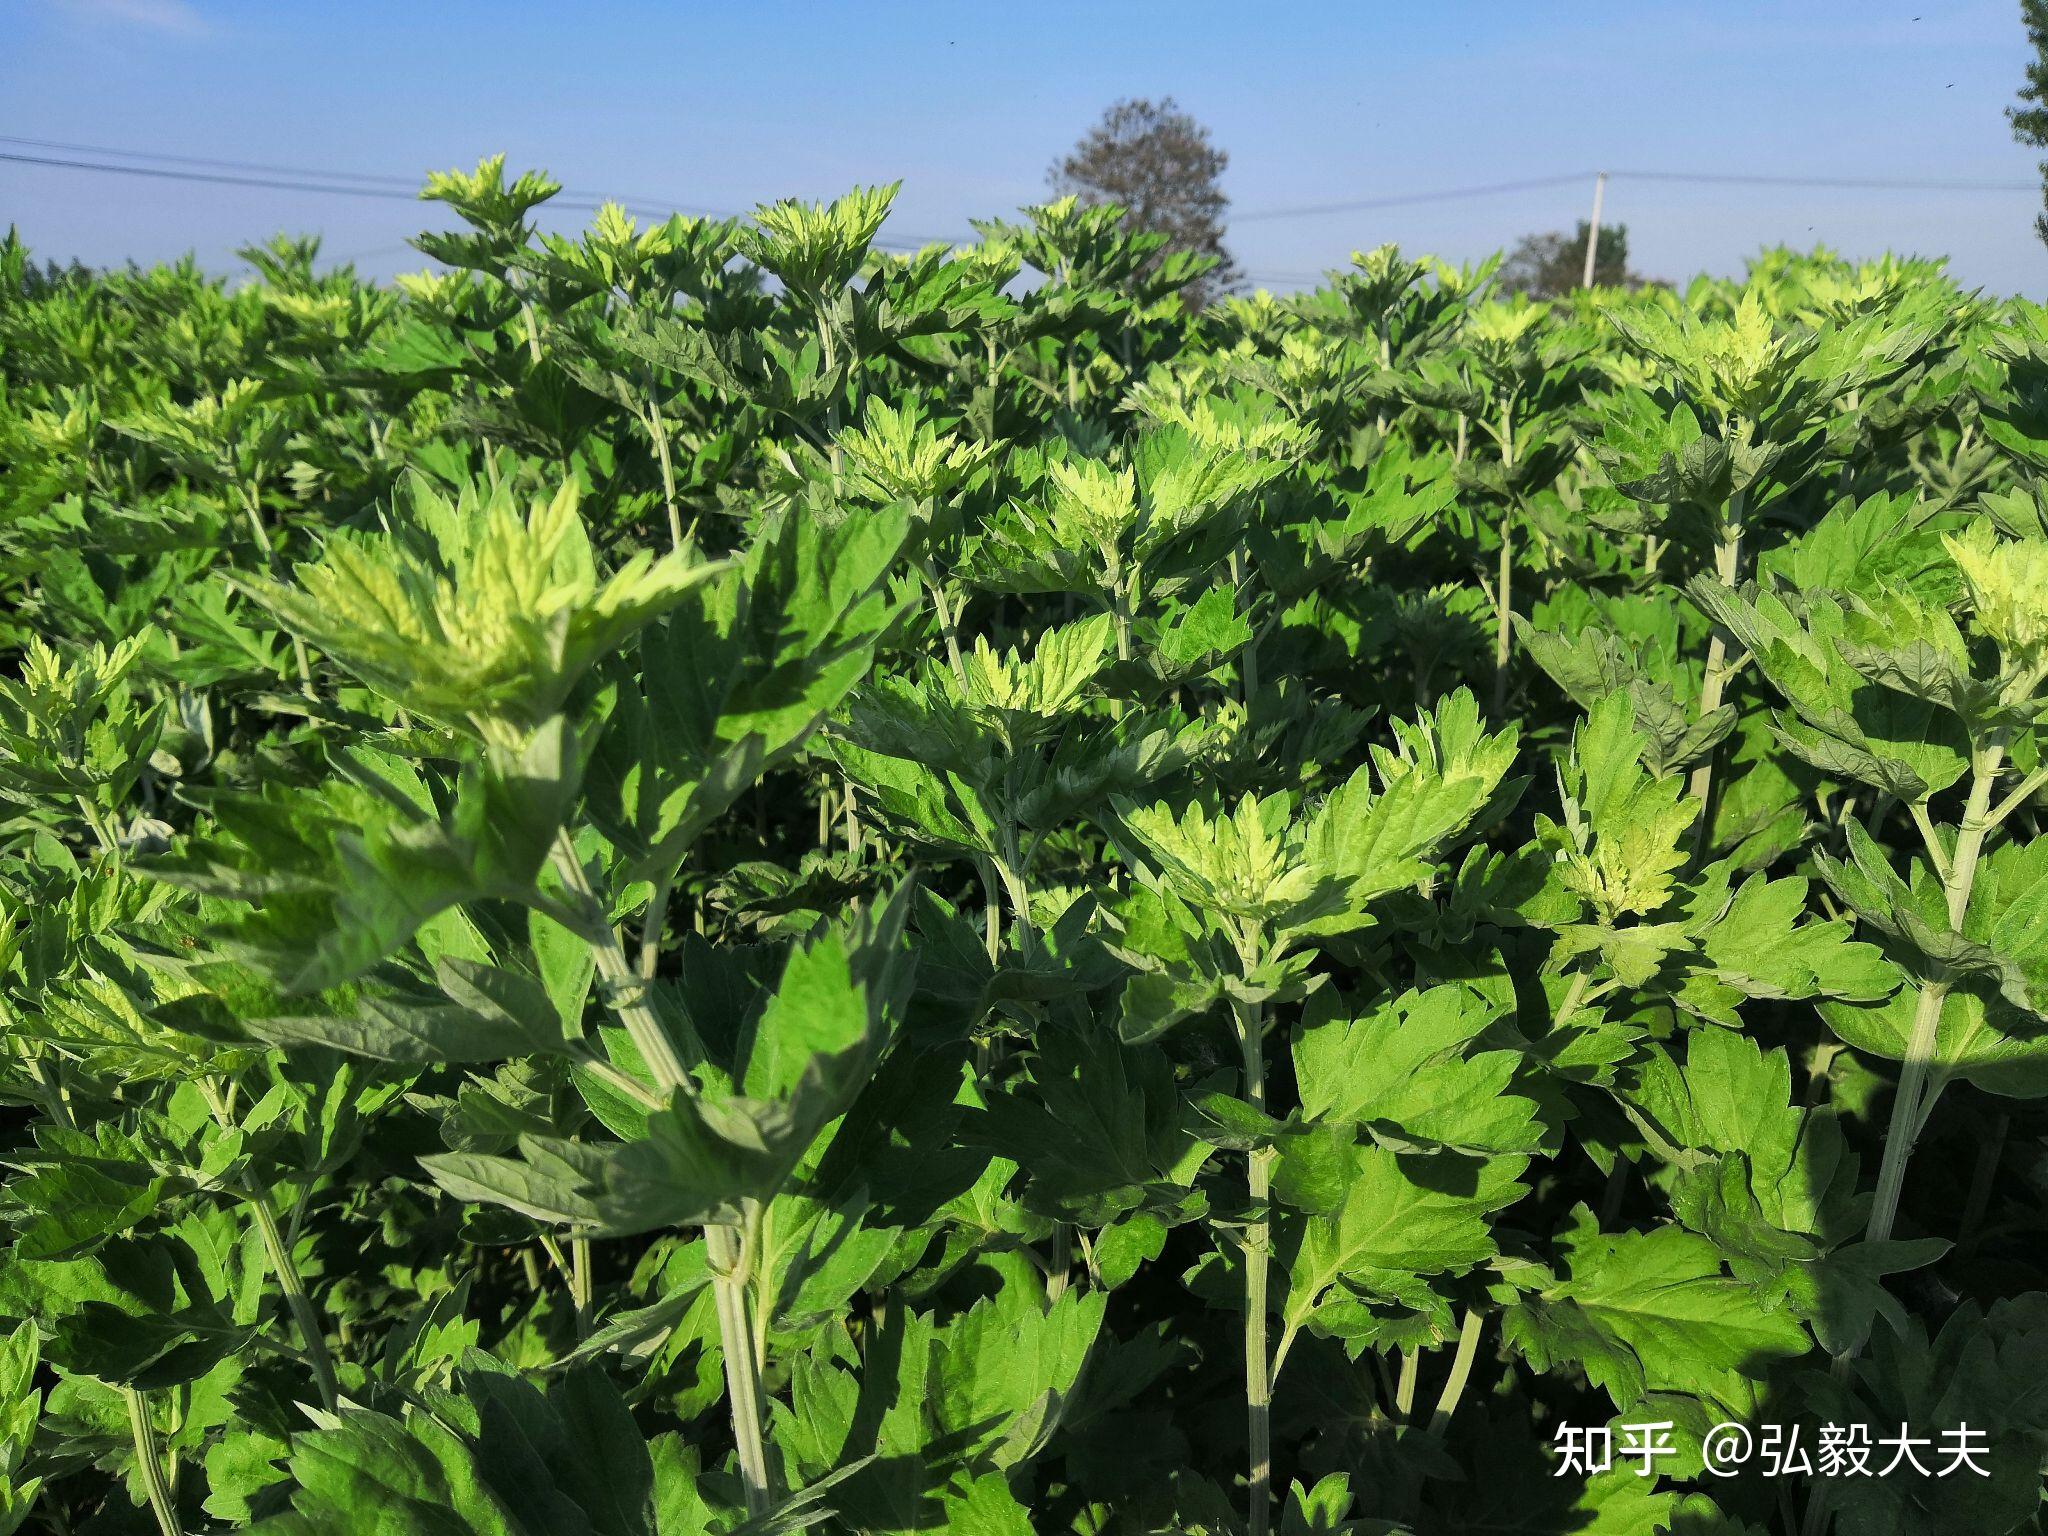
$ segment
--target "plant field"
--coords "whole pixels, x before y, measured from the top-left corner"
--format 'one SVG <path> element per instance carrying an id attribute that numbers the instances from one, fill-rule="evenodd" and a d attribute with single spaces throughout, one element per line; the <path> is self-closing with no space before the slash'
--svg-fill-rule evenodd
<path id="1" fill-rule="evenodd" d="M 1729 1536 L 2040 1531 L 2048 1414 L 2048 311 L 1959 290 L 1936 263 L 1765 253 L 1746 278 L 1530 304 L 1471 269 L 1375 249 L 1312 294 L 1180 304 L 1197 264 L 1071 201 L 1029 209 L 957 250 L 881 248 L 892 190 L 643 228 L 609 207 L 575 240 L 535 231 L 552 182 L 490 162 L 429 181 L 437 271 L 379 288 L 286 239 L 247 252 L 259 279 L 230 287 L 188 266 L 69 276 L 0 251 L 0 1532 L 425 1536 L 1386 1532 Z M 1716 1425 L 1805 1450 L 1722 1477 Z"/>

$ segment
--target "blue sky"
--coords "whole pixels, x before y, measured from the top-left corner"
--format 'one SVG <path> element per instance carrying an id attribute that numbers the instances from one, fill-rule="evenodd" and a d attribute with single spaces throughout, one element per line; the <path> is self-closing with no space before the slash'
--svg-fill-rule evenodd
<path id="1" fill-rule="evenodd" d="M 1566 0 L 1253 5 L 1195 0 L 1010 5 L 762 0 L 727 5 L 356 0 L 349 5 L 228 0 L 2 0 L 10 42 L 0 53 L 0 135 L 407 176 L 500 150 L 581 190 L 729 210 L 781 195 L 827 196 L 857 181 L 904 180 L 891 232 L 907 237 L 964 235 L 969 216 L 999 214 L 1043 195 L 1045 169 L 1117 96 L 1174 94 L 1232 156 L 1225 185 L 1239 213 L 1608 169 L 2031 182 L 2035 156 L 2012 142 L 2002 113 L 2020 82 L 2026 49 L 2015 0 Z M 1669 184 L 1617 178 L 1607 216 L 1628 223 L 1636 267 L 1660 277 L 1732 271 L 1766 242 L 1947 254 L 1965 282 L 2048 298 L 2048 255 L 2030 227 L 2039 198 L 2024 191 L 1950 193 Z M 119 178 L 0 162 L 0 216 L 42 253 L 102 262 L 195 253 L 227 268 L 233 247 L 278 229 L 324 232 L 328 252 L 383 275 L 422 264 L 401 243 L 439 210 L 393 201 Z M 1247 271 L 1283 287 L 1383 240 L 1468 260 L 1532 230 L 1569 228 L 1591 201 L 1584 182 L 1458 202 L 1238 223 L 1230 243 Z"/>

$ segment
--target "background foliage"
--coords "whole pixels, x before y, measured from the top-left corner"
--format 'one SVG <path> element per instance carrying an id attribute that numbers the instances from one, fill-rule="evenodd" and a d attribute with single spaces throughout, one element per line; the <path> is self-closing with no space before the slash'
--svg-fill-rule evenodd
<path id="1" fill-rule="evenodd" d="M 612 208 L 574 241 L 532 227 L 554 184 L 489 162 L 429 182 L 450 226 L 416 242 L 445 269 L 374 289 L 287 239 L 248 252 L 260 279 L 232 290 L 189 267 L 80 275 L 0 249 L 0 1000 L 5 1029 L 0 1531 L 869 1532 L 1981 1532 L 2038 1529 L 2048 1327 L 2040 1270 L 2048 877 L 2038 716 L 2048 661 L 2048 325 L 2038 307 L 1959 292 L 1936 265 L 1765 252 L 1743 282 L 1502 298 L 1495 272 L 1372 250 L 1310 295 L 1182 302 L 1210 264 L 1069 199 L 986 224 L 972 248 L 878 254 L 890 189 L 643 229 Z M 1717 1420 L 1984 1430 L 1993 1476 L 1721 1481 L 1683 1453 L 1656 1475 L 1553 1476 L 1557 1428 L 1649 1419 L 1697 1436 Z"/>

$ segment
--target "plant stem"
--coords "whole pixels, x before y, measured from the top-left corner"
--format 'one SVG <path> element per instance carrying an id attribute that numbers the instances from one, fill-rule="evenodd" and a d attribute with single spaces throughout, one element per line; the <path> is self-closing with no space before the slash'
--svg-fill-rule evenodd
<path id="1" fill-rule="evenodd" d="M 1029 959 L 1036 951 L 1036 937 L 1029 906 L 1029 888 L 1019 869 L 1019 857 L 1013 835 L 1008 838 L 1004 856 L 992 861 L 1011 904 L 1013 929 L 1020 954 Z"/>
<path id="2" fill-rule="evenodd" d="M 43 1091 L 47 1110 L 54 1124 L 65 1130 L 76 1130 L 76 1125 L 71 1110 L 68 1095 L 63 1083 L 61 1059 L 54 1060 L 46 1056 L 37 1055 L 34 1068 L 38 1083 Z"/>
<path id="3" fill-rule="evenodd" d="M 592 1249 L 591 1240 L 585 1236 L 576 1236 L 571 1239 L 570 1255 L 571 1259 L 570 1286 L 578 1338 L 588 1337 L 591 1325 L 592 1279 L 591 1269 Z"/>
<path id="4" fill-rule="evenodd" d="M 250 1204 L 264 1246 L 312 1370 L 324 1409 L 333 1413 L 338 1405 L 338 1385 L 319 1316 L 298 1274 L 288 1245 L 279 1229 L 267 1189 L 259 1188 Z"/>
<path id="5" fill-rule="evenodd" d="M 285 1301 L 325 1410 L 331 1413 L 337 1410 L 339 1396 L 337 1379 L 319 1313 L 305 1289 L 292 1255 L 292 1245 L 278 1226 L 269 1184 L 253 1173 L 256 1187 L 245 1196 L 267 1257 Z M 197 1085 L 216 1123 L 225 1130 L 234 1128 L 234 1121 L 227 1098 L 213 1077 L 201 1077 Z"/>
<path id="6" fill-rule="evenodd" d="M 758 1367 L 749 1304 L 749 1281 L 739 1232 L 730 1225 L 708 1223 L 704 1229 L 713 1284 L 730 1411 L 749 1519 L 764 1515 L 771 1501 L 763 1431 Z"/>
<path id="7" fill-rule="evenodd" d="M 1002 913 L 1004 900 L 994 860 L 982 855 L 976 861 L 984 898 L 984 939 L 986 956 L 992 972 L 1000 967 L 1002 950 Z M 999 1058 L 999 1040 L 991 1035 L 977 1034 L 973 1045 L 976 1076 L 986 1080 Z"/>
<path id="8" fill-rule="evenodd" d="M 579 932 L 591 945 L 598 975 L 606 983 L 611 1006 L 641 1057 L 644 1066 L 665 1094 L 679 1087 L 688 1093 L 695 1087 L 671 1037 L 651 1008 L 648 983 L 630 964 L 568 835 L 566 828 L 558 833 L 550 860 L 566 888 L 583 902 L 585 920 Z"/>
<path id="9" fill-rule="evenodd" d="M 1117 571 L 1111 570 L 1110 575 L 1111 610 L 1118 661 L 1132 660 L 1132 597 Z"/>
<path id="10" fill-rule="evenodd" d="M 958 638 L 957 618 L 946 598 L 942 580 L 927 558 L 920 558 L 916 566 L 931 598 L 951 669 L 963 689 L 967 686 L 967 674 Z"/>
<path id="11" fill-rule="evenodd" d="M 676 871 L 667 871 L 656 881 L 642 920 L 641 942 L 638 960 L 638 973 L 643 982 L 654 982 L 658 966 L 660 947 Z"/>
<path id="12" fill-rule="evenodd" d="M 1046 1268 L 1045 1293 L 1048 1306 L 1056 1304 L 1068 1290 L 1072 1260 L 1072 1228 L 1063 1222 L 1054 1224 Z"/>
<path id="13" fill-rule="evenodd" d="M 1941 1012 L 1952 982 L 1944 973 L 1922 983 L 1913 1022 L 1888 1125 L 1876 1191 L 1866 1229 L 1866 1241 L 1886 1242 L 1893 1231 L 1907 1165 L 1931 1101 L 1927 1089 L 1936 1060 Z M 2006 739 L 2000 734 L 1972 750 L 1972 782 L 1954 850 L 1942 881 L 1950 929 L 1961 929 L 1986 836 L 1997 822 L 1989 813 L 1990 796 L 2006 750 Z M 1820 1536 L 1833 1520 L 1828 1484 L 1813 1484 L 1802 1527 L 1803 1536 Z M 1835 1358 L 1833 1373 L 1837 1380 L 1845 1380 L 1858 1348 Z"/>
<path id="14" fill-rule="evenodd" d="M 556 1274 L 566 1282 L 570 1276 L 569 1263 L 557 1237 L 550 1231 L 543 1230 L 539 1233 L 537 1241 L 546 1255 Z"/>
<path id="15" fill-rule="evenodd" d="M 1989 813 L 1988 820 L 1993 827 L 2000 825 L 2031 798 L 2044 784 L 2048 784 L 2048 767 L 2037 767 Z"/>
<path id="16" fill-rule="evenodd" d="M 764 1514 L 772 1501 L 763 1432 L 759 1372 L 750 1317 L 748 1258 L 736 1229 L 727 1223 L 707 1223 L 704 1228 L 725 1365 L 729 1405 L 749 1518 Z M 564 828 L 557 836 L 551 859 L 566 888 L 583 900 L 589 920 L 583 936 L 591 943 L 598 972 L 608 985 L 611 1005 L 663 1095 L 694 1097 L 697 1089 L 673 1041 L 648 1002 L 647 981 L 633 970 Z"/>
<path id="17" fill-rule="evenodd" d="M 1475 1308 L 1467 1307 L 1462 1316 L 1459 1336 L 1450 1373 L 1443 1387 L 1431 1419 L 1429 1430 L 1432 1435 L 1441 1436 L 1445 1431 L 1470 1379 L 1484 1325 L 1484 1316 Z"/>
<path id="18" fill-rule="evenodd" d="M 1424 1351 L 1417 1346 L 1403 1350 L 1393 1407 L 1394 1416 L 1404 1423 L 1411 1415 L 1419 1381 L 1421 1357 Z"/>
<path id="19" fill-rule="evenodd" d="M 1739 576 L 1743 546 L 1747 491 L 1734 493 L 1728 505 L 1728 515 L 1716 547 L 1715 564 L 1717 578 L 1724 586 L 1733 586 Z M 1710 640 L 1700 696 L 1698 718 L 1703 720 L 1720 706 L 1727 681 L 1732 674 L 1724 638 L 1717 627 Z M 1687 791 L 1702 805 L 1697 834 L 1699 848 L 1707 846 L 1712 809 L 1709 801 L 1719 747 L 1692 771 Z"/>
<path id="20" fill-rule="evenodd" d="M 1493 712 L 1497 718 L 1505 712 L 1511 629 L 1512 529 L 1513 504 L 1511 489 L 1509 504 L 1503 509 L 1499 524 L 1499 549 L 1496 592 L 1497 601 Z M 1503 468 L 1510 479 L 1515 460 L 1513 429 L 1513 400 L 1510 396 L 1503 404 L 1500 443 Z"/>
<path id="21" fill-rule="evenodd" d="M 841 493 L 843 481 L 844 449 L 839 440 L 841 418 L 839 394 L 836 390 L 824 414 L 829 445 L 828 456 L 832 486 L 835 496 Z M 833 326 L 825 317 L 821 295 L 817 320 L 820 343 L 820 372 L 826 379 L 832 375 L 837 363 Z M 852 410 L 851 390 L 847 389 L 847 409 Z M 847 383 L 851 385 L 851 371 Z"/>
<path id="22" fill-rule="evenodd" d="M 1574 970 L 1569 979 L 1565 996 L 1559 1006 L 1555 1016 L 1555 1023 L 1562 1026 L 1583 1003 L 1590 974 L 1583 970 Z"/>
<path id="23" fill-rule="evenodd" d="M 1508 664 L 1510 655 L 1511 614 L 1510 587 L 1512 576 L 1512 552 L 1510 514 L 1504 512 L 1499 525 L 1499 551 L 1496 583 L 1497 615 L 1492 704 L 1493 712 L 1497 718 L 1505 712 Z"/>
<path id="24" fill-rule="evenodd" d="M 647 409 L 647 422 L 656 452 L 663 486 L 664 502 L 670 537 L 670 551 L 678 550 L 684 541 L 675 492 L 675 484 L 670 449 L 665 424 L 661 418 L 659 400 L 650 396 Z"/>
<path id="25" fill-rule="evenodd" d="M 1920 832 L 1930 863 L 1938 878 L 1946 882 L 1949 877 L 1950 865 L 1946 852 L 1942 847 L 1924 801 L 1914 801 L 1909 808 L 1909 814 Z"/>
<path id="26" fill-rule="evenodd" d="M 1921 1127 L 1928 1080 L 1935 1065 L 1940 1016 L 1951 981 L 1940 975 L 1922 984 L 1888 1127 L 1876 1192 L 1866 1232 L 1866 1241 L 1881 1242 L 1890 1238 L 1902 1190 L 1906 1167 Z M 1988 813 L 1991 792 L 2005 753 L 2004 739 L 1995 739 L 1973 752 L 1972 783 L 1944 887 L 1950 929 L 1960 932 L 1989 825 Z"/>
<path id="27" fill-rule="evenodd" d="M 985 947 L 988 960 L 993 968 L 999 963 L 1001 955 L 1002 921 L 1002 894 L 994 861 L 984 856 L 977 861 L 983 886 L 985 909 Z"/>
<path id="28" fill-rule="evenodd" d="M 162 1449 L 149 1415 L 147 1403 L 142 1393 L 133 1387 L 123 1386 L 121 1391 L 125 1401 L 135 1454 L 150 1507 L 162 1536 L 182 1536 L 174 1501 L 164 1467 Z"/>
<path id="29" fill-rule="evenodd" d="M 1249 1154 L 1248 1191 L 1254 1213 L 1245 1231 L 1245 1283 L 1244 1347 L 1249 1460 L 1248 1491 L 1250 1536 L 1266 1536 L 1270 1528 L 1271 1478 L 1271 1375 L 1267 1352 L 1268 1285 L 1271 1232 L 1265 1208 L 1269 1200 L 1271 1168 L 1275 1155 L 1271 1147 L 1258 1147 Z M 1244 1094 L 1247 1102 L 1263 1115 L 1266 1103 L 1261 1017 L 1258 1005 L 1234 996 L 1232 1006 L 1241 1048 Z M 1249 941 L 1239 941 L 1242 974 L 1248 978 L 1257 963 Z"/>

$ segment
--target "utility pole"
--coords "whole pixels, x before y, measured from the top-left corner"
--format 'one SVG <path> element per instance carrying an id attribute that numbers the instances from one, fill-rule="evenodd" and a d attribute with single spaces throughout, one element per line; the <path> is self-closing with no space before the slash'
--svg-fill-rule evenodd
<path id="1" fill-rule="evenodd" d="M 1591 288 L 1594 283 L 1598 237 L 1600 230 L 1605 187 L 1609 174 L 1602 170 L 1597 176 L 1585 253 L 1582 280 L 1582 288 Z"/>

